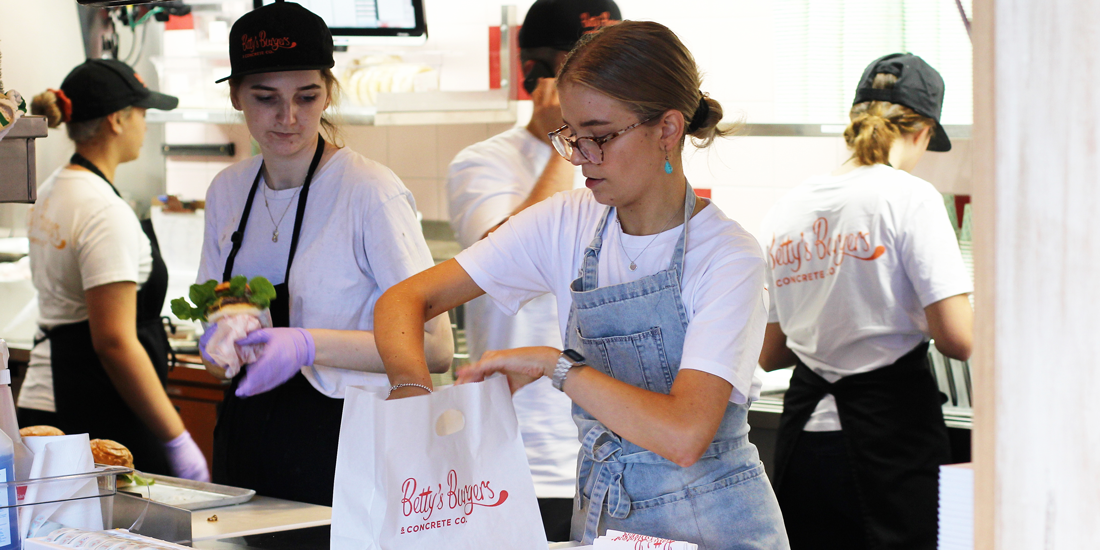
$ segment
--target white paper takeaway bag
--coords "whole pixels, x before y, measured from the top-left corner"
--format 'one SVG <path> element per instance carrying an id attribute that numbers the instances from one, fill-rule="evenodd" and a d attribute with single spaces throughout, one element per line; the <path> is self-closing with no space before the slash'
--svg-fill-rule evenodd
<path id="1" fill-rule="evenodd" d="M 548 548 L 529 468 L 507 382 L 501 375 L 480 383 L 443 387 L 429 395 L 385 402 L 385 389 L 352 387 L 346 391 L 336 468 L 330 545 L 331 550 L 422 550 L 426 548 L 540 550 Z"/>

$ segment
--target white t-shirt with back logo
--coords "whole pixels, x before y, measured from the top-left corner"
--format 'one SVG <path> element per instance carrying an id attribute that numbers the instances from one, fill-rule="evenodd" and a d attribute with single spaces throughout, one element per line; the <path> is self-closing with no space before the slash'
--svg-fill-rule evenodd
<path id="1" fill-rule="evenodd" d="M 931 184 L 908 173 L 883 165 L 861 167 L 840 176 L 821 176 L 808 179 L 782 198 L 765 217 L 761 234 L 769 268 L 770 322 L 778 322 L 787 337 L 787 345 L 807 366 L 830 381 L 891 364 L 930 337 L 924 307 L 952 296 L 973 292 L 972 283 L 966 271 L 940 194 Z M 824 397 L 807 426 L 807 431 L 828 431 L 841 429 L 832 395 Z"/>
<path id="2" fill-rule="evenodd" d="M 148 278 L 152 268 L 151 245 L 131 207 L 116 195 L 108 183 L 89 171 L 62 167 L 53 173 L 39 188 L 38 197 L 28 216 L 29 255 L 33 283 L 38 293 L 39 315 L 38 324 L 46 329 L 87 320 L 88 314 L 84 291 L 110 283 L 133 281 L 140 288 Z M 32 349 L 28 370 L 19 397 L 19 407 L 54 412 L 52 375 L 50 368 L 50 345 L 48 339 Z"/>

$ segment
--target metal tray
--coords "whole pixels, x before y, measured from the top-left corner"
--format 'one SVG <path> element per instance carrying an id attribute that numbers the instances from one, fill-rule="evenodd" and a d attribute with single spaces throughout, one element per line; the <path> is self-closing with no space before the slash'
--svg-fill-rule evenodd
<path id="1" fill-rule="evenodd" d="M 151 486 L 137 486 L 131 485 L 119 487 L 118 491 L 148 499 L 156 502 L 191 511 L 232 505 L 247 502 L 256 494 L 254 490 L 209 483 L 153 474 L 141 473 L 142 477 L 154 479 L 156 483 Z"/>

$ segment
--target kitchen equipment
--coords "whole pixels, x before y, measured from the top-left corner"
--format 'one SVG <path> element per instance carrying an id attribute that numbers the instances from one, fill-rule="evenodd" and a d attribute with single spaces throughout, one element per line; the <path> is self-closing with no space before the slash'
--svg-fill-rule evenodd
<path id="1" fill-rule="evenodd" d="M 184 510 L 200 510 L 248 502 L 255 494 L 254 490 L 166 476 L 141 473 L 142 477 L 154 480 L 154 484 L 147 486 L 130 485 L 118 488 L 120 492 Z"/>

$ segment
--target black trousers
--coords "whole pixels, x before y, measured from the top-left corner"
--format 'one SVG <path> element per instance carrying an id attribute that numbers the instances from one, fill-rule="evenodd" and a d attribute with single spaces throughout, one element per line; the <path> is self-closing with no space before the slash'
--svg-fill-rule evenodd
<path id="1" fill-rule="evenodd" d="M 17 420 L 20 428 L 43 425 L 57 427 L 60 421 L 56 413 L 47 411 L 19 407 L 17 410 Z"/>
<path id="2" fill-rule="evenodd" d="M 777 496 L 783 515 L 792 550 L 862 550 L 868 548 L 852 465 L 847 456 L 843 431 L 826 432 L 803 432 L 793 450 L 784 482 Z"/>
<path id="3" fill-rule="evenodd" d="M 550 542 L 565 542 L 570 540 L 571 521 L 574 508 L 574 499 L 568 498 L 539 498 L 538 503 L 547 539 Z"/>
<path id="4" fill-rule="evenodd" d="M 300 372 L 286 383 L 270 391 L 246 398 L 238 398 L 234 394 L 239 376 L 227 391 L 214 433 L 213 479 L 215 483 L 252 489 L 260 495 L 327 506 L 331 506 L 343 405 L 343 400 L 330 398 L 315 390 Z"/>

